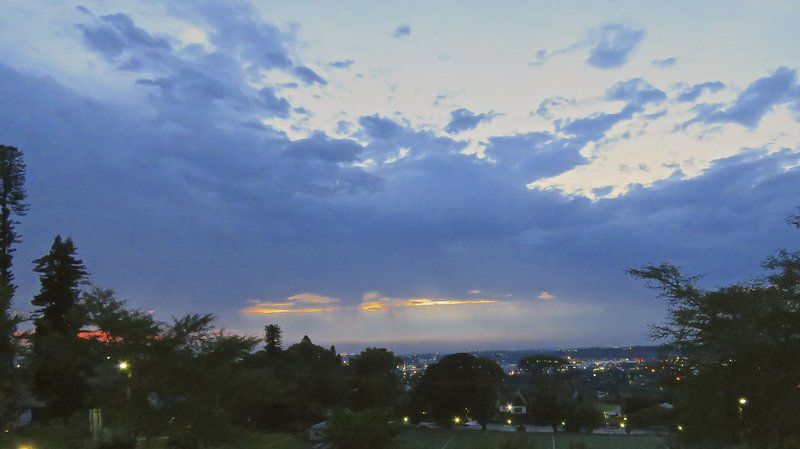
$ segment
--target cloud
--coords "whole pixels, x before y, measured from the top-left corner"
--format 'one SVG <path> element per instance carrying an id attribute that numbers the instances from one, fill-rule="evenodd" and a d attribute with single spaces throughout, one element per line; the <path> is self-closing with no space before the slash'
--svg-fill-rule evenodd
<path id="1" fill-rule="evenodd" d="M 669 58 L 655 60 L 651 61 L 651 65 L 655 67 L 662 68 L 666 68 L 670 67 L 675 66 L 677 62 L 677 58 L 675 57 L 667 57 Z"/>
<path id="2" fill-rule="evenodd" d="M 683 128 L 695 123 L 711 124 L 720 123 L 735 123 L 750 128 L 756 128 L 762 117 L 778 105 L 800 101 L 800 89 L 796 81 L 796 71 L 785 67 L 781 67 L 768 76 L 755 80 L 729 105 L 712 105 L 704 104 L 695 109 L 697 116 L 682 124 Z"/>
<path id="3" fill-rule="evenodd" d="M 706 82 L 693 85 L 687 88 L 676 97 L 676 101 L 681 102 L 690 102 L 694 101 L 701 96 L 703 92 L 715 93 L 721 90 L 725 87 L 725 84 L 719 81 L 712 82 Z"/>
<path id="4" fill-rule="evenodd" d="M 666 100 L 667 96 L 664 92 L 652 86 L 640 78 L 637 78 L 617 83 L 607 90 L 605 98 L 609 100 L 626 102 L 625 106 L 618 113 L 599 113 L 578 119 L 570 120 L 563 126 L 563 131 L 575 136 L 583 141 L 596 141 L 604 137 L 606 132 L 619 122 L 631 119 L 635 114 L 643 111 L 648 104 L 658 104 Z"/>
<path id="5" fill-rule="evenodd" d="M 782 220 L 800 196 L 800 158 L 795 148 L 723 149 L 730 157 L 696 164 L 652 184 L 607 187 L 608 180 L 583 178 L 602 200 L 526 185 L 533 179 L 564 173 L 591 161 L 615 164 L 604 146 L 622 121 L 636 119 L 636 126 L 663 112 L 664 93 L 642 80 L 628 80 L 607 90 L 598 113 L 573 113 L 571 103 L 545 105 L 552 126 L 523 128 L 517 133 L 484 137 L 485 158 L 463 153 L 468 143 L 429 124 L 414 111 L 371 113 L 320 120 L 331 130 L 341 118 L 349 140 L 336 138 L 302 120 L 300 108 L 320 114 L 313 103 L 290 104 L 309 96 L 303 89 L 281 101 L 283 83 L 296 65 L 292 32 L 284 33 L 241 6 L 208 2 L 186 13 L 185 20 L 207 33 L 208 45 L 182 44 L 178 38 L 145 30 L 151 39 L 164 39 L 170 47 L 127 36 L 124 27 L 87 14 L 80 17 L 92 29 L 108 27 L 122 45 L 90 43 L 80 30 L 73 34 L 83 45 L 69 58 L 90 77 L 100 73 L 108 79 L 89 88 L 74 85 L 74 67 L 50 70 L 45 78 L 0 65 L 0 95 L 9 107 L 0 109 L 0 132 L 4 141 L 24 149 L 29 175 L 26 185 L 37 216 L 20 224 L 19 260 L 34 260 L 59 232 L 73 236 L 95 280 L 127 292 L 135 306 L 158 311 L 159 316 L 204 310 L 218 312 L 226 326 L 246 323 L 246 331 L 257 330 L 263 320 L 242 319 L 241 308 L 261 306 L 252 312 L 280 313 L 297 328 L 333 341 L 349 337 L 369 326 L 389 341 L 425 331 L 433 320 L 447 324 L 436 338 L 496 340 L 498 328 L 511 329 L 524 344 L 541 341 L 528 331 L 536 317 L 547 316 L 539 333 L 553 334 L 554 344 L 569 344 L 597 333 L 607 341 L 643 338 L 646 323 L 662 319 L 662 303 L 640 300 L 646 293 L 622 274 L 623 269 L 651 262 L 674 261 L 692 272 L 708 273 L 708 283 L 739 281 L 759 271 L 759 259 L 797 238 Z M 34 273 L 19 270 L 19 298 L 30 297 L 39 286 Z M 339 302 L 300 303 L 298 292 L 322 292 Z M 529 301 L 463 293 L 477 284 L 484 292 L 503 291 Z M 774 105 L 797 105 L 795 80 Z M 370 301 L 392 313 L 360 314 L 359 307 Z M 736 103 L 700 106 L 710 114 L 730 112 Z M 558 291 L 557 301 L 537 301 L 536 294 Z M 275 117 L 291 119 L 284 131 L 270 124 Z M 590 107 L 597 99 L 578 98 L 574 108 Z M 243 306 L 241 300 L 251 297 L 277 298 Z M 452 304 L 467 299 L 495 300 L 499 303 Z M 26 61 L 8 58 L 5 64 L 36 65 Z M 385 292 L 365 301 L 363 291 Z M 125 96 L 112 98 L 106 83 Z M 644 145 L 645 152 L 660 152 L 658 145 Z M 393 321 L 402 314 L 415 319 Z"/>
<path id="6" fill-rule="evenodd" d="M 541 300 L 546 300 L 544 301 L 555 299 L 555 295 L 552 294 L 546 291 L 543 291 L 536 297 Z"/>
<path id="7" fill-rule="evenodd" d="M 343 69 L 349 68 L 351 66 L 355 63 L 355 61 L 351 59 L 346 59 L 348 60 L 342 60 L 329 62 L 328 65 L 329 66 L 334 68 Z"/>
<path id="8" fill-rule="evenodd" d="M 451 112 L 451 119 L 444 129 L 451 134 L 456 134 L 468 130 L 474 129 L 481 123 L 490 121 L 497 115 L 493 110 L 486 113 L 482 113 L 476 114 L 464 108 L 460 108 Z"/>
<path id="9" fill-rule="evenodd" d="M 262 315 L 285 314 L 302 314 L 313 313 L 313 314 L 325 312 L 332 310 L 333 309 L 311 308 L 297 308 L 283 309 L 270 307 L 254 306 L 242 310 L 241 313 L 245 315 Z"/>
<path id="10" fill-rule="evenodd" d="M 300 293 L 291 296 L 287 299 L 294 301 L 306 303 L 311 304 L 327 304 L 337 302 L 339 301 L 335 298 L 333 298 L 313 293 Z"/>
<path id="11" fill-rule="evenodd" d="M 321 132 L 316 132 L 311 137 L 294 141 L 288 144 L 285 151 L 286 155 L 295 159 L 313 159 L 333 163 L 351 163 L 359 160 L 358 156 L 364 149 L 361 145 L 354 141 L 347 139 L 332 139 Z"/>
<path id="12" fill-rule="evenodd" d="M 394 298 L 382 296 L 376 292 L 370 292 L 363 295 L 363 299 L 359 309 L 364 312 L 377 312 L 400 308 L 433 307 L 472 305 L 491 304 L 500 302 L 494 299 L 479 299 L 469 298 L 465 299 L 459 298 L 423 298 L 419 297 L 409 298 Z"/>
<path id="13" fill-rule="evenodd" d="M 285 314 L 306 314 L 310 313 L 314 314 L 333 311 L 338 309 L 335 307 L 313 307 L 321 305 L 329 305 L 338 302 L 338 299 L 325 296 L 313 293 L 300 293 L 289 296 L 286 301 L 278 302 L 257 302 L 253 305 L 242 310 L 240 313 L 244 315 L 262 315 Z"/>
<path id="14" fill-rule="evenodd" d="M 586 61 L 590 66 L 602 69 L 607 69 L 620 67 L 627 63 L 630 56 L 647 34 L 644 30 L 632 28 L 622 24 L 605 24 L 598 28 L 589 30 L 585 38 L 565 47 L 552 51 L 545 49 L 538 50 L 534 56 L 534 60 L 529 63 L 530 66 L 542 66 L 555 57 L 583 49 L 588 48 L 589 54 Z"/>
<path id="15" fill-rule="evenodd" d="M 574 100 L 559 96 L 555 97 L 549 97 L 543 100 L 539 105 L 536 111 L 531 113 L 548 120 L 551 120 L 553 117 L 551 113 L 551 109 L 556 108 L 567 105 L 574 105 L 575 101 Z"/>
<path id="16" fill-rule="evenodd" d="M 316 84 L 322 85 L 326 85 L 327 81 L 321 77 L 315 72 L 311 69 L 307 67 L 303 66 L 298 66 L 293 69 L 293 74 L 297 76 L 301 81 L 307 85 Z"/>
<path id="17" fill-rule="evenodd" d="M 394 31 L 392 35 L 395 38 L 401 38 L 409 36 L 411 32 L 411 27 L 408 25 L 399 25 Z"/>
<path id="18" fill-rule="evenodd" d="M 405 120 L 401 118 L 402 123 L 377 115 L 359 117 L 359 124 L 362 128 L 360 133 L 363 138 L 369 141 L 363 157 L 385 164 L 391 162 L 395 163 L 400 159 L 407 162 L 434 154 L 445 155 L 462 151 L 466 146 L 466 142 L 458 141 L 451 138 L 438 136 L 432 131 L 415 129 Z"/>
<path id="19" fill-rule="evenodd" d="M 630 55 L 644 38 L 646 34 L 644 30 L 630 28 L 621 24 L 606 24 L 596 31 L 593 37 L 594 42 L 591 46 L 587 63 L 592 66 L 597 68 L 606 69 L 619 67 L 625 64 L 628 60 Z"/>
<path id="20" fill-rule="evenodd" d="M 407 307 L 421 307 L 442 306 L 465 305 L 488 304 L 497 303 L 497 300 L 489 299 L 454 299 L 432 298 L 412 298 L 401 302 L 402 306 Z"/>
<path id="21" fill-rule="evenodd" d="M 129 16 L 121 13 L 116 14 L 103 15 L 95 19 L 94 25 L 81 24 L 75 25 L 81 30 L 84 42 L 88 47 L 100 53 L 107 59 L 112 60 L 127 50 L 160 50 L 171 51 L 172 47 L 166 39 L 153 36 L 141 28 L 137 27 Z M 93 16 L 85 7 L 86 13 Z"/>

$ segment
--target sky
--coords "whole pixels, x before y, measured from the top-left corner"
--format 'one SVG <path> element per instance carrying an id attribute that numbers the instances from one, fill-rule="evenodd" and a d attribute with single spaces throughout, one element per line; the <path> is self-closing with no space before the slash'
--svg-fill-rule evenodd
<path id="1" fill-rule="evenodd" d="M 9 0 L 0 17 L 0 143 L 19 147 L 25 154 L 30 211 L 17 228 L 24 238 L 16 253 L 17 309 L 27 312 L 38 285 L 31 261 L 45 253 L 56 234 L 72 237 L 95 285 L 115 289 L 120 297 L 163 320 L 189 313 L 215 313 L 221 326 L 233 332 L 259 334 L 267 322 L 281 325 L 289 344 L 307 333 L 314 341 L 348 351 L 377 345 L 403 352 L 647 344 L 649 325 L 665 320 L 665 304 L 624 270 L 667 261 L 701 276 L 708 289 L 762 274 L 761 260 L 780 248 L 797 248 L 798 234 L 786 225 L 786 218 L 800 203 L 800 86 L 797 76 L 800 4 L 788 2 L 597 2 L 369 2 L 63 1 Z"/>

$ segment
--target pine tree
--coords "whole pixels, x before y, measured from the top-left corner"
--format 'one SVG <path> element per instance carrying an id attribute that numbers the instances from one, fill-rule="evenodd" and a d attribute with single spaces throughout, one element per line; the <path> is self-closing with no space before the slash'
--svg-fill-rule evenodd
<path id="1" fill-rule="evenodd" d="M 80 292 L 79 285 L 84 283 L 88 274 L 82 261 L 76 258 L 76 249 L 70 237 L 63 241 L 60 235 L 55 238 L 48 254 L 34 261 L 36 265 L 34 271 L 40 275 L 41 290 L 32 301 L 33 305 L 41 307 L 36 311 L 38 316 L 35 320 L 36 332 L 37 336 L 43 336 L 54 333 L 66 336 L 74 336 L 80 329 L 82 323 L 77 310 Z"/>
<path id="2" fill-rule="evenodd" d="M 85 322 L 79 301 L 80 285 L 85 282 L 87 275 L 83 262 L 76 257 L 76 249 L 71 239 L 64 240 L 57 235 L 48 254 L 34 261 L 41 285 L 40 293 L 31 301 L 37 307 L 32 352 L 33 387 L 38 398 L 47 403 L 44 418 L 59 418 L 67 420 L 82 407 L 89 390 L 86 380 L 91 370 L 87 343 L 76 336 Z"/>
<path id="3" fill-rule="evenodd" d="M 14 359 L 16 354 L 14 338 L 18 318 L 10 313 L 11 304 L 16 287 L 13 283 L 13 275 L 11 270 L 14 249 L 12 244 L 20 242 L 20 237 L 14 229 L 17 222 L 14 218 L 25 215 L 28 206 L 25 202 L 26 194 L 24 189 L 25 175 L 25 165 L 22 158 L 23 152 L 12 146 L 0 145 L 0 425 L 10 406 L 7 400 L 9 396 L 9 383 L 12 378 Z"/>
<path id="4" fill-rule="evenodd" d="M 274 324 L 270 324 L 265 326 L 265 340 L 266 344 L 265 349 L 268 354 L 275 354 L 281 352 L 282 348 L 282 331 L 279 325 Z"/>

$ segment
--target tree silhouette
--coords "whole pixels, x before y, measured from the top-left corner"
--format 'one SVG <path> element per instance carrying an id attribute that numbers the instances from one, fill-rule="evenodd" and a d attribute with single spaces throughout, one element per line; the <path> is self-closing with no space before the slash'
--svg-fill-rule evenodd
<path id="1" fill-rule="evenodd" d="M 25 203 L 26 193 L 24 189 L 25 177 L 25 168 L 22 151 L 12 146 L 0 145 L 0 424 L 3 423 L 9 407 L 10 386 L 16 349 L 14 338 L 19 317 L 10 313 L 11 304 L 16 287 L 13 283 L 13 274 L 11 270 L 14 249 L 12 244 L 20 242 L 20 238 L 15 229 L 16 222 L 15 217 L 24 216 L 29 206 Z"/>
<path id="2" fill-rule="evenodd" d="M 37 337 L 55 333 L 66 336 L 74 336 L 79 331 L 82 324 L 77 307 L 80 294 L 79 285 L 84 283 L 88 274 L 81 260 L 76 258 L 76 249 L 70 237 L 63 241 L 61 236 L 56 236 L 48 254 L 34 261 L 36 265 L 34 271 L 40 275 L 41 291 L 32 299 L 32 304 L 39 307 L 35 321 Z"/>
<path id="3" fill-rule="evenodd" d="M 81 260 L 76 258 L 76 249 L 71 239 L 64 240 L 57 235 L 48 254 L 34 261 L 36 265 L 34 271 L 39 274 L 41 289 L 31 302 L 37 307 L 32 352 L 33 388 L 38 397 L 47 403 L 47 417 L 67 419 L 82 406 L 89 389 L 87 378 L 91 368 L 88 342 L 76 336 L 84 323 L 84 314 L 79 304 L 79 285 L 85 281 L 87 273 Z"/>
<path id="4" fill-rule="evenodd" d="M 667 387 L 677 392 L 681 400 L 675 408 L 686 438 L 720 444 L 748 443 L 753 447 L 787 448 L 800 446 L 800 388 L 800 374 L 797 369 L 800 364 L 800 253 L 781 250 L 764 263 L 770 274 L 749 282 L 705 290 L 698 285 L 699 277 L 686 275 L 677 267 L 669 264 L 653 265 L 629 271 L 631 275 L 647 281 L 668 303 L 668 321 L 663 325 L 653 327 L 653 337 L 667 339 L 680 355 L 672 364 L 673 375 L 668 378 Z"/>
<path id="5" fill-rule="evenodd" d="M 265 326 L 265 343 L 266 341 L 265 349 L 268 354 L 273 355 L 278 353 L 282 351 L 282 331 L 279 325 L 275 324 L 270 324 Z"/>

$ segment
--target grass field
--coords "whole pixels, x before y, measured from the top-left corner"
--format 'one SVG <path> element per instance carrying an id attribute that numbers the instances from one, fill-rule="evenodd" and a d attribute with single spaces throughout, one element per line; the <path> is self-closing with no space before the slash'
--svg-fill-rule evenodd
<path id="1" fill-rule="evenodd" d="M 398 438 L 398 449 L 503 449 L 506 442 L 513 441 L 519 444 L 510 447 L 528 449 L 570 449 L 570 443 L 583 443 L 586 449 L 666 449 L 659 437 L 649 436 L 556 434 L 520 433 L 462 430 L 444 430 L 416 429 L 403 432 Z M 85 444 L 70 442 L 63 438 L 63 429 L 39 429 L 36 436 L 26 437 L 4 435 L 0 437 L 0 449 L 16 449 L 20 448 L 43 449 L 86 449 Z M 242 436 L 241 440 L 233 444 L 222 446 L 214 449 L 307 449 L 311 446 L 292 434 L 255 433 Z M 165 441 L 153 441 L 146 449 L 166 449 Z"/>
<path id="2" fill-rule="evenodd" d="M 11 435 L 0 435 L 0 449 L 86 449 L 90 447 L 88 442 L 64 435 L 66 429 L 60 428 L 49 428 L 45 429 L 38 429 L 29 436 Z M 216 447 L 213 449 L 306 449 L 310 446 L 294 435 L 277 433 L 253 433 L 242 435 L 240 440 L 232 444 Z M 166 443 L 165 439 L 153 440 L 142 449 L 166 449 Z"/>
<path id="3" fill-rule="evenodd" d="M 442 430 L 412 430 L 403 433 L 399 438 L 404 449 L 502 449 L 504 444 L 510 440 L 520 443 L 517 447 L 528 449 L 569 449 L 572 443 L 583 443 L 586 449 L 665 449 L 660 437 L 651 436 L 607 435 L 552 434 L 524 433 L 486 432 L 467 430 L 450 431 Z"/>

